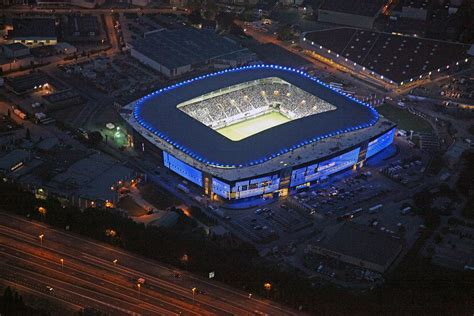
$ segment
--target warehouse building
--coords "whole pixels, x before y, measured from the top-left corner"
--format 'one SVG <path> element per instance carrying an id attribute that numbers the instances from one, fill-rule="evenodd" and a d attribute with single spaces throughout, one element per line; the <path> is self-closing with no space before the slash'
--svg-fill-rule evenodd
<path id="1" fill-rule="evenodd" d="M 320 255 L 336 259 L 342 262 L 381 273 L 385 273 L 398 256 L 403 248 L 400 240 L 388 234 L 363 225 L 351 223 L 344 223 L 335 233 L 319 243 L 308 246 L 308 251 Z"/>
<path id="2" fill-rule="evenodd" d="M 319 7 L 318 14 L 318 21 L 363 28 L 372 29 L 375 20 L 379 15 L 387 7 L 388 0 L 353 0 L 349 1 L 343 0 L 327 0 Z"/>
<path id="3" fill-rule="evenodd" d="M 247 49 L 242 47 L 231 40 L 220 36 L 211 31 L 205 30 L 199 30 L 192 28 L 182 28 L 173 30 L 161 30 L 144 36 L 145 38 L 137 40 L 129 44 L 131 56 L 135 58 L 144 64 L 156 70 L 169 78 L 175 78 L 199 68 L 221 68 L 234 67 L 250 63 L 256 59 L 256 55 Z"/>
<path id="4" fill-rule="evenodd" d="M 7 44 L 2 46 L 2 51 L 4 56 L 8 58 L 17 58 L 26 56 L 30 55 L 30 51 L 28 47 L 20 43 L 15 43 L 11 44 Z"/>
<path id="5" fill-rule="evenodd" d="M 54 19 L 46 18 L 22 18 L 20 19 L 13 19 L 12 25 L 13 29 L 8 31 L 7 38 L 7 43 L 20 43 L 29 47 L 33 47 L 49 45 L 57 45 L 57 39 L 56 28 Z"/>
<path id="6" fill-rule="evenodd" d="M 472 57 L 468 52 L 470 45 L 456 43 L 397 34 L 371 31 L 347 27 L 341 27 L 325 30 L 304 33 L 300 39 L 300 44 L 307 54 L 316 59 L 347 72 L 352 72 L 357 76 L 381 86 L 397 87 L 411 85 L 424 80 L 429 80 L 452 71 L 458 71 L 470 66 Z"/>

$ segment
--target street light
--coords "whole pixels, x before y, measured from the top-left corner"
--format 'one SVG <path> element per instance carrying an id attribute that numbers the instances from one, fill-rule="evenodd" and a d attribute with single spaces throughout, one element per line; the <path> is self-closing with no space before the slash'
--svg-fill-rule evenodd
<path id="1" fill-rule="evenodd" d="M 115 259 L 113 261 L 114 265 L 116 265 L 118 261 L 119 260 Z"/>
<path id="2" fill-rule="evenodd" d="M 41 206 L 39 208 L 38 206 L 38 211 L 40 214 L 41 215 L 44 217 L 45 216 L 47 211 L 45 210 L 47 209 Z"/>
<path id="3" fill-rule="evenodd" d="M 271 283 L 267 283 L 269 282 L 265 283 L 264 284 L 264 288 L 267 292 L 267 298 L 269 297 L 269 293 L 272 287 Z"/>
<path id="4" fill-rule="evenodd" d="M 192 288 L 193 300 L 193 304 L 194 306 L 195 298 L 195 293 L 197 290 L 197 288 L 195 287 Z"/>
<path id="5" fill-rule="evenodd" d="M 139 294 L 139 299 L 141 296 L 141 284 L 139 283 L 137 283 L 138 292 Z"/>
<path id="6" fill-rule="evenodd" d="M 43 246 L 43 242 L 44 234 L 41 234 L 38 236 L 40 240 L 41 249 Z"/>
<path id="7" fill-rule="evenodd" d="M 60 260 L 61 264 L 61 268 L 63 271 L 64 265 L 64 259 L 62 258 Z"/>

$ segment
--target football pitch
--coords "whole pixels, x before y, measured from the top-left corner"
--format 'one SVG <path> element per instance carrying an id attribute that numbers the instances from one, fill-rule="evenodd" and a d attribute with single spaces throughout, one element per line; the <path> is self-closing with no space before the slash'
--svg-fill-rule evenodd
<path id="1" fill-rule="evenodd" d="M 238 141 L 263 131 L 290 121 L 287 117 L 278 112 L 272 112 L 254 118 L 236 123 L 222 128 L 217 130 L 217 132 L 233 141 Z"/>

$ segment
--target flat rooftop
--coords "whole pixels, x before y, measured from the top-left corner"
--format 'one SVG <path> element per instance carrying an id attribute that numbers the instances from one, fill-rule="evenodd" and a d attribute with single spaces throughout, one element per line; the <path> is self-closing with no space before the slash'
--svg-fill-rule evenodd
<path id="1" fill-rule="evenodd" d="M 343 0 L 325 0 L 319 9 L 324 10 L 344 13 L 356 15 L 367 16 L 371 17 L 376 16 L 380 12 L 382 8 L 388 1 L 384 0 L 349 0 L 351 1 Z"/>
<path id="2" fill-rule="evenodd" d="M 247 177 L 263 173 L 262 169 L 268 172 L 279 170 L 286 166 L 300 164 L 331 155 L 375 137 L 394 127 L 393 123 L 379 117 L 375 110 L 354 99 L 337 92 L 310 77 L 288 70 L 266 67 L 268 68 L 251 68 L 229 71 L 155 94 L 145 99 L 130 104 L 124 108 L 136 111 L 132 114 L 122 111 L 122 116 L 142 135 L 158 146 L 188 163 L 217 176 L 224 176 L 229 180 Z M 309 116 L 283 124 L 238 141 L 233 141 L 229 139 L 177 109 L 178 104 L 214 90 L 244 82 L 270 77 L 278 77 L 336 106 L 336 110 Z"/>
<path id="3" fill-rule="evenodd" d="M 51 82 L 50 77 L 41 71 L 37 71 L 32 73 L 15 77 L 7 77 L 5 80 L 5 84 L 12 90 L 17 94 L 21 94 L 33 89 L 39 85 L 43 85 L 47 83 L 50 84 Z"/>
<path id="4" fill-rule="evenodd" d="M 20 149 L 16 149 L 12 151 L 1 157 L 0 158 L 0 170 L 4 170 L 8 172 L 10 172 L 12 167 L 18 163 L 30 157 L 30 153 L 24 150 Z"/>
<path id="5" fill-rule="evenodd" d="M 232 41 L 220 36 L 209 30 L 199 30 L 192 28 L 179 28 L 181 29 L 163 30 L 147 35 L 144 39 L 139 39 L 131 43 L 133 49 L 164 66 L 170 69 L 182 66 L 200 63 L 211 59 L 220 58 L 226 58 L 227 55 L 235 54 L 238 52 L 245 52 L 251 54 L 249 50 Z"/>
<path id="6" fill-rule="evenodd" d="M 334 234 L 321 242 L 317 246 L 331 251 L 340 254 L 373 263 L 384 267 L 388 267 L 401 251 L 402 247 L 400 240 L 393 238 L 388 234 L 367 226 L 353 223 L 344 223 Z"/>
<path id="7" fill-rule="evenodd" d="M 46 39 L 51 38 L 56 38 L 55 20 L 48 18 L 27 18 L 23 19 L 13 19 L 13 30 L 8 32 L 8 38 L 44 38 Z"/>
<path id="8" fill-rule="evenodd" d="M 12 51 L 20 51 L 25 49 L 29 49 L 26 45 L 19 43 L 10 43 L 12 44 L 7 44 L 3 45 L 3 47 L 8 49 Z"/>
<path id="9" fill-rule="evenodd" d="M 370 31 L 347 27 L 337 28 L 306 33 L 305 37 L 307 41 L 314 42 L 317 49 L 321 46 L 348 59 L 398 83 L 406 82 L 430 71 L 434 71 L 470 57 L 467 53 L 469 45 L 422 38 Z"/>
<path id="10" fill-rule="evenodd" d="M 263 62 L 269 64 L 276 64 L 296 68 L 298 68 L 312 64 L 308 60 L 285 49 L 279 46 L 272 43 L 268 43 L 266 44 L 260 44 L 250 47 L 251 50 L 254 51 Z"/>
<path id="11" fill-rule="evenodd" d="M 100 153 L 89 156 L 74 163 L 63 172 L 55 176 L 47 185 L 47 187 L 53 188 L 59 191 L 72 192 L 78 196 L 90 199 L 113 200 L 115 193 L 111 190 L 111 186 L 115 185 L 118 181 L 130 179 L 133 174 L 133 170 L 114 160 L 108 156 Z"/>

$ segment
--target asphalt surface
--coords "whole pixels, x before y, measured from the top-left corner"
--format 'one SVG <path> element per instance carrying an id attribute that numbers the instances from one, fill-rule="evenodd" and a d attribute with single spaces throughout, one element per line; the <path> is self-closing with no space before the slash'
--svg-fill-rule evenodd
<path id="1" fill-rule="evenodd" d="M 64 304 L 65 308 L 93 307 L 115 315 L 296 315 L 300 313 L 278 305 L 270 301 L 253 297 L 249 299 L 248 293 L 238 291 L 214 281 L 201 278 L 179 270 L 180 278 L 175 277 L 176 270 L 106 245 L 65 232 L 57 230 L 42 224 L 0 212 L 0 277 L 1 281 Z M 138 278 L 145 278 L 145 283 L 138 288 Z M 193 299 L 192 287 L 204 292 L 195 294 Z M 38 237 L 44 235 L 42 243 Z M 49 291 L 48 286 L 54 289 Z"/>

